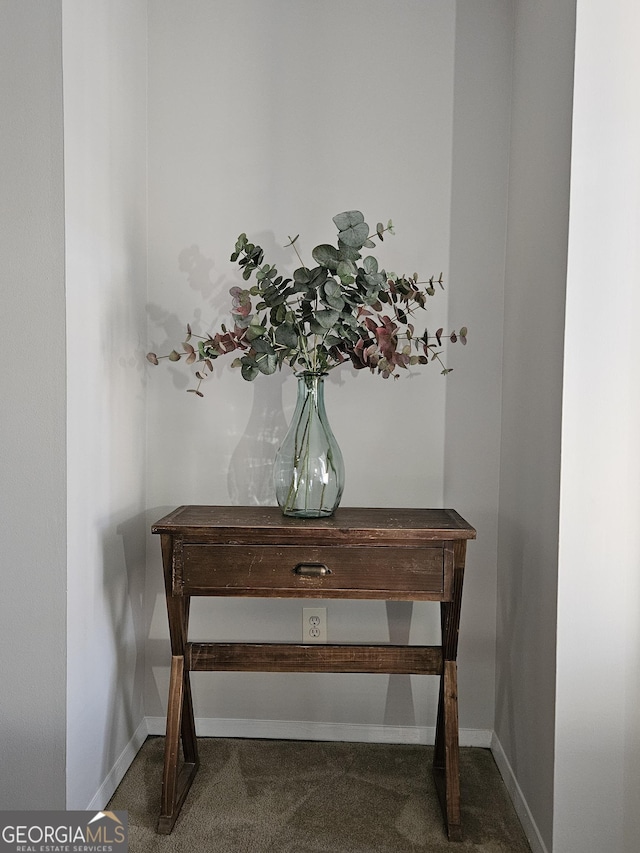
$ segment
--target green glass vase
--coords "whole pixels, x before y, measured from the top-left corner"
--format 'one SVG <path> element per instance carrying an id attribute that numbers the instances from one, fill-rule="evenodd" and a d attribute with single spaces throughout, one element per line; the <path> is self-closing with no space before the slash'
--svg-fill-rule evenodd
<path id="1" fill-rule="evenodd" d="M 324 381 L 326 373 L 304 372 L 297 375 L 298 381 L 297 402 L 290 426 L 276 455 L 274 466 L 274 483 L 277 502 L 285 516 L 304 518 L 317 518 L 331 515 L 339 504 L 344 486 L 344 466 L 342 454 L 327 419 L 324 402 Z"/>

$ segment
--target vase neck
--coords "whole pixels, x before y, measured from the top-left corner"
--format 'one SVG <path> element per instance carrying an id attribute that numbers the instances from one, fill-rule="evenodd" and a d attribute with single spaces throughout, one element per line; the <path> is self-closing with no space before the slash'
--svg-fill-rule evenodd
<path id="1" fill-rule="evenodd" d="M 309 391 L 310 392 L 323 393 L 324 385 L 324 381 L 326 373 L 320 372 L 304 371 L 304 372 L 296 374 L 298 381 L 298 386 L 299 392 Z"/>

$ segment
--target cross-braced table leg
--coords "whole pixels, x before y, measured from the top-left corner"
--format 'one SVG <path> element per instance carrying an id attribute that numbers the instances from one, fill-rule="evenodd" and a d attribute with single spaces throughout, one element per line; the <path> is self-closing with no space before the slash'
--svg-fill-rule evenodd
<path id="1" fill-rule="evenodd" d="M 441 603 L 441 616 L 443 659 L 443 669 L 440 686 L 433 767 L 434 777 L 446 825 L 449 841 L 462 841 L 460 798 L 457 676 L 457 650 L 466 546 L 466 542 L 456 542 L 454 546 L 454 572 L 451 601 Z"/>
<path id="2" fill-rule="evenodd" d="M 167 603 L 172 653 L 166 729 L 164 767 L 160 816 L 158 822 L 158 833 L 167 834 L 171 832 L 199 765 L 189 672 L 185 665 L 185 648 L 187 640 L 190 600 L 188 596 L 174 596 L 171 585 L 172 548 L 170 542 L 163 542 L 163 558 L 167 591 Z M 183 763 L 180 767 L 180 741 L 182 742 Z"/>

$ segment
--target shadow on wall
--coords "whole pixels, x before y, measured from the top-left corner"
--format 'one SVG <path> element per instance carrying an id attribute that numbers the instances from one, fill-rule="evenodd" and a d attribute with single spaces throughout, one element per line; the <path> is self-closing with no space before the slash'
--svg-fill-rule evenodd
<path id="1" fill-rule="evenodd" d="M 389 676 L 385 708 L 384 724 L 391 726 L 416 726 L 415 708 L 410 675 L 394 674 Z M 413 611 L 413 602 L 387 601 L 386 606 L 389 635 L 389 642 L 393 645 L 408 645 Z"/>
<path id="2" fill-rule="evenodd" d="M 241 505 L 275 505 L 275 496 L 272 478 L 273 465 L 276 452 L 285 435 L 288 425 L 284 414 L 282 398 L 282 389 L 285 379 L 284 374 L 278 373 L 267 377 L 259 376 L 253 382 L 253 401 L 248 423 L 231 457 L 228 472 L 228 491 L 232 504 Z"/>
<path id="3" fill-rule="evenodd" d="M 253 383 L 253 402 L 249 420 L 230 459 L 227 480 L 230 503 L 238 505 L 274 505 L 275 500 L 272 478 L 272 469 L 276 451 L 287 430 L 282 400 L 282 387 L 287 375 L 278 373 L 267 378 L 260 376 Z M 178 256 L 178 268 L 185 277 L 190 290 L 199 295 L 195 298 L 202 303 L 191 310 L 189 323 L 195 338 L 219 331 L 221 324 L 230 322 L 231 297 L 228 292 L 230 286 L 242 284 L 241 275 L 229 280 L 223 273 L 212 281 L 213 260 L 205 256 L 196 244 L 181 250 Z M 147 313 L 151 323 L 164 333 L 164 341 L 152 340 L 151 347 L 160 355 L 166 355 L 173 349 L 182 352 L 182 344 L 186 336 L 186 323 L 157 304 L 147 304 Z M 173 386 L 183 391 L 196 386 L 195 372 L 198 368 L 197 364 L 187 366 L 185 361 L 174 363 L 163 359 L 161 368 L 169 370 Z M 215 360 L 212 381 L 230 366 L 234 354 Z M 261 242 L 275 250 L 273 234 L 260 234 Z"/>
<path id="4" fill-rule="evenodd" d="M 190 290 L 200 295 L 194 300 L 199 303 L 189 309 L 187 318 L 181 318 L 157 304 L 147 303 L 147 314 L 151 323 L 165 334 L 161 341 L 155 337 L 151 342 L 151 348 L 160 356 L 166 356 L 173 349 L 184 355 L 182 345 L 187 335 L 186 328 L 188 323 L 195 337 L 213 334 L 219 329 L 220 323 L 229 323 L 230 318 L 231 298 L 228 292 L 231 285 L 224 274 L 219 275 L 214 282 L 210 274 L 215 266 L 214 260 L 203 255 L 198 246 L 194 244 L 180 251 L 178 256 L 177 267 L 183 275 Z M 183 362 L 175 364 L 163 359 L 163 367 L 169 370 L 174 386 L 183 391 L 194 382 L 194 373 L 197 368 L 189 367 Z M 215 372 L 219 373 L 223 366 L 222 361 L 215 363 Z M 181 306 L 184 302 L 184 296 L 176 300 Z M 232 284 L 239 283 L 234 280 Z"/>
<path id="5" fill-rule="evenodd" d="M 110 696 L 110 708 L 106 717 L 110 726 L 109 734 L 105 739 L 102 760 L 103 777 L 112 769 L 122 750 L 122 744 L 132 736 L 143 716 L 143 699 L 146 631 L 144 613 L 146 527 L 148 523 L 148 514 L 142 511 L 119 522 L 115 518 L 105 529 L 103 535 L 103 581 L 104 599 L 109 609 L 110 637 L 115 668 L 111 675 Z"/>

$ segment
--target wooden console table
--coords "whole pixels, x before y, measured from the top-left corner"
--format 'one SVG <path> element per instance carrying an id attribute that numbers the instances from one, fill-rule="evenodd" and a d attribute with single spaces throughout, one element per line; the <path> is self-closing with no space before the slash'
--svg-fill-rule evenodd
<path id="1" fill-rule="evenodd" d="M 330 519 L 297 519 L 284 517 L 277 507 L 181 506 L 151 527 L 161 540 L 172 656 L 169 691 L 161 808 L 157 832 L 170 834 L 199 765 L 189 671 L 254 671 L 427 674 L 441 676 L 433 768 L 449 839 L 461 840 L 456 653 L 467 539 L 475 538 L 475 530 L 453 510 L 421 509 L 339 508 Z M 442 638 L 440 646 L 424 646 L 189 642 L 188 637 L 190 596 L 248 596 L 255 597 L 440 601 Z M 179 767 L 180 739 L 184 761 Z"/>

